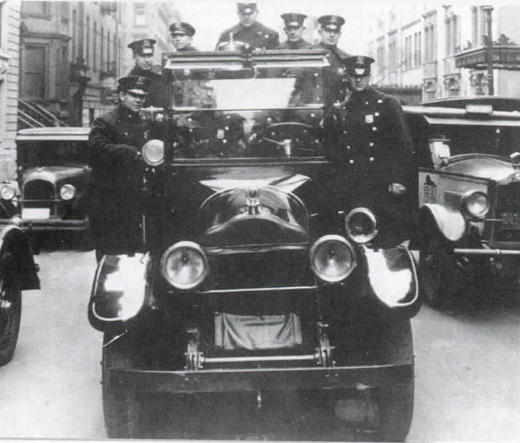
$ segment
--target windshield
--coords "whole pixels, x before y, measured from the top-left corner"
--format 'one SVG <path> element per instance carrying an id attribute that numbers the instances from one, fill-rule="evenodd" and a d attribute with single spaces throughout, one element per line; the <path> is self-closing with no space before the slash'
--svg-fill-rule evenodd
<path id="1" fill-rule="evenodd" d="M 520 152 L 520 127 L 510 126 L 483 126 L 473 125 L 469 126 L 451 125 L 437 125 L 432 127 L 434 136 L 440 138 L 448 140 L 451 156 L 460 154 L 481 153 L 501 156 L 507 158 L 515 152 Z"/>
<path id="2" fill-rule="evenodd" d="M 25 167 L 48 166 L 71 166 L 75 165 L 82 166 L 86 165 L 88 157 L 87 141 L 26 141 L 17 143 L 18 151 L 18 165 Z"/>
<path id="3" fill-rule="evenodd" d="M 323 155 L 322 136 L 320 124 L 323 118 L 322 71 L 321 67 L 326 65 L 316 55 L 311 63 L 303 63 L 293 55 L 285 55 L 281 62 L 258 63 L 245 61 L 239 54 L 226 61 L 210 54 L 204 64 L 184 59 L 173 59 L 168 61 L 171 84 L 169 102 L 175 126 L 174 158 L 306 157 Z"/>

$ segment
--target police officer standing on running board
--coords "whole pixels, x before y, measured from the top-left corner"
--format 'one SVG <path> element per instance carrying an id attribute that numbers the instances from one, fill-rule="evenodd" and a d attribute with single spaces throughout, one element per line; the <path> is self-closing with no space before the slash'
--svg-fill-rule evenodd
<path id="1" fill-rule="evenodd" d="M 285 22 L 284 30 L 287 36 L 287 40 L 280 45 L 280 49 L 287 49 L 292 50 L 303 49 L 307 49 L 312 47 L 311 43 L 310 43 L 303 38 L 303 33 L 305 29 L 304 22 L 307 16 L 299 13 L 285 13 L 280 16 Z"/>
<path id="2" fill-rule="evenodd" d="M 373 208 L 382 225 L 397 243 L 410 238 L 415 207 L 411 190 L 415 171 L 414 165 L 412 140 L 401 105 L 395 97 L 383 93 L 370 86 L 372 57 L 363 56 L 348 56 L 343 61 L 352 93 L 337 111 L 335 122 L 335 130 L 336 138 L 333 142 L 334 150 L 330 153 L 335 169 L 334 175 L 335 187 L 339 193 L 346 192 L 341 198 L 350 199 L 352 205 Z"/>
<path id="3" fill-rule="evenodd" d="M 128 76 L 118 80 L 119 105 L 111 111 L 96 118 L 93 123 L 88 142 L 89 156 L 89 165 L 92 169 L 89 180 L 89 217 L 91 234 L 93 238 L 98 262 L 106 254 L 125 254 L 137 252 L 141 246 L 141 226 L 142 215 L 140 194 L 142 186 L 143 162 L 138 159 L 140 150 L 150 136 L 148 123 L 140 116 L 140 111 L 144 105 L 150 84 L 150 80 L 142 76 Z"/>
<path id="4" fill-rule="evenodd" d="M 257 21 L 259 11 L 256 3 L 237 3 L 237 12 L 239 19 L 239 23 L 221 33 L 216 46 L 216 50 L 236 50 L 236 45 L 240 46 L 247 45 L 253 49 L 257 48 L 262 49 L 274 49 L 278 48 L 280 44 L 278 32 L 265 26 L 261 23 Z"/>

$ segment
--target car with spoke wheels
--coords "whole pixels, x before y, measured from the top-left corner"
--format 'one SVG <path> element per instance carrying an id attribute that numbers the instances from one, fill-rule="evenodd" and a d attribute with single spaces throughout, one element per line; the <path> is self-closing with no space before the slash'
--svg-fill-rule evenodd
<path id="1" fill-rule="evenodd" d="M 418 185 L 419 216 L 418 221 L 418 236 L 420 248 L 420 264 L 425 300 L 434 305 L 443 305 L 470 288 L 496 286 L 501 283 L 503 287 L 518 293 L 520 260 L 520 100 L 513 98 L 489 97 L 437 100 L 423 105 L 405 107 L 415 138 L 419 164 Z"/>
<path id="2" fill-rule="evenodd" d="M 323 72 L 329 63 L 323 50 L 271 51 L 243 51 L 179 53 L 163 55 L 163 76 L 169 101 L 166 109 L 148 108 L 142 114 L 152 122 L 158 135 L 143 146 L 137 161 L 143 161 L 143 209 L 141 247 L 129 254 L 103 256 L 98 264 L 88 309 L 90 325 L 104 333 L 102 368 L 104 414 L 109 438 L 153 438 L 153 425 L 162 415 L 179 438 L 212 438 L 196 431 L 209 427 L 211 399 L 232 396 L 260 417 L 267 417 L 277 395 L 295 400 L 276 421 L 257 419 L 267 427 L 260 433 L 291 440 L 288 416 L 297 408 L 307 408 L 305 423 L 312 419 L 315 404 L 322 406 L 328 427 L 362 433 L 371 440 L 404 441 L 412 423 L 414 392 L 414 356 L 410 319 L 419 311 L 421 300 L 414 257 L 404 244 L 390 244 L 379 224 L 378 214 L 369 207 L 351 207 L 331 189 L 329 147 L 321 123 L 324 117 Z M 245 426 L 246 420 L 231 418 L 234 427 Z M 198 402 L 199 415 L 192 417 L 196 408 L 179 406 Z M 260 434 L 247 429 L 242 434 Z"/>

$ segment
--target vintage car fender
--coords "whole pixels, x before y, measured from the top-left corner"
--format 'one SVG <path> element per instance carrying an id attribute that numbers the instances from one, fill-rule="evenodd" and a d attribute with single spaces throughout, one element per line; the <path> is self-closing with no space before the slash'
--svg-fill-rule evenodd
<path id="1" fill-rule="evenodd" d="M 367 277 L 364 291 L 370 303 L 374 306 L 376 311 L 382 319 L 394 320 L 413 317 L 418 311 L 422 302 L 420 294 L 416 265 L 410 250 L 404 247 L 398 247 L 386 249 L 374 249 L 365 246 L 361 247 L 362 259 L 367 271 Z"/>
<path id="2" fill-rule="evenodd" d="M 20 289 L 23 290 L 40 289 L 40 283 L 38 275 L 37 267 L 34 261 L 33 252 L 29 241 L 26 235 L 21 228 L 15 225 L 10 225 L 0 229 L 0 272 L 3 273 L 6 266 L 11 266 L 14 261 L 16 271 L 19 279 Z"/>
<path id="3" fill-rule="evenodd" d="M 466 232 L 466 222 L 463 215 L 459 210 L 449 207 L 437 204 L 426 204 L 419 209 L 418 228 L 420 238 L 427 233 L 428 225 L 433 221 L 439 232 L 448 240 L 452 242 L 460 240 Z"/>
<path id="4" fill-rule="evenodd" d="M 137 318 L 150 303 L 151 295 L 151 290 L 147 282 L 147 275 L 150 262 L 149 254 L 138 254 L 132 256 L 124 255 L 107 255 L 99 262 L 95 276 L 88 309 L 89 322 L 96 329 L 102 331 L 112 331 L 126 328 L 131 321 Z"/>

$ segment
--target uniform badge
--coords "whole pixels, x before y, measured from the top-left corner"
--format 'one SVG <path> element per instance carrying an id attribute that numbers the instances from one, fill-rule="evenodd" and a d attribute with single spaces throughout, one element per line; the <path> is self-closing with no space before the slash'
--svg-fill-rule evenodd
<path id="1" fill-rule="evenodd" d="M 374 122 L 374 116 L 371 114 L 369 114 L 365 116 L 365 122 L 368 124 L 370 124 Z"/>
<path id="2" fill-rule="evenodd" d="M 340 68 L 342 67 L 338 68 L 337 73 L 340 75 L 344 75 L 345 73 L 345 68 Z"/>
<path id="3" fill-rule="evenodd" d="M 223 139 L 225 136 L 225 131 L 222 129 L 218 129 L 217 132 L 217 138 L 219 139 Z"/>

